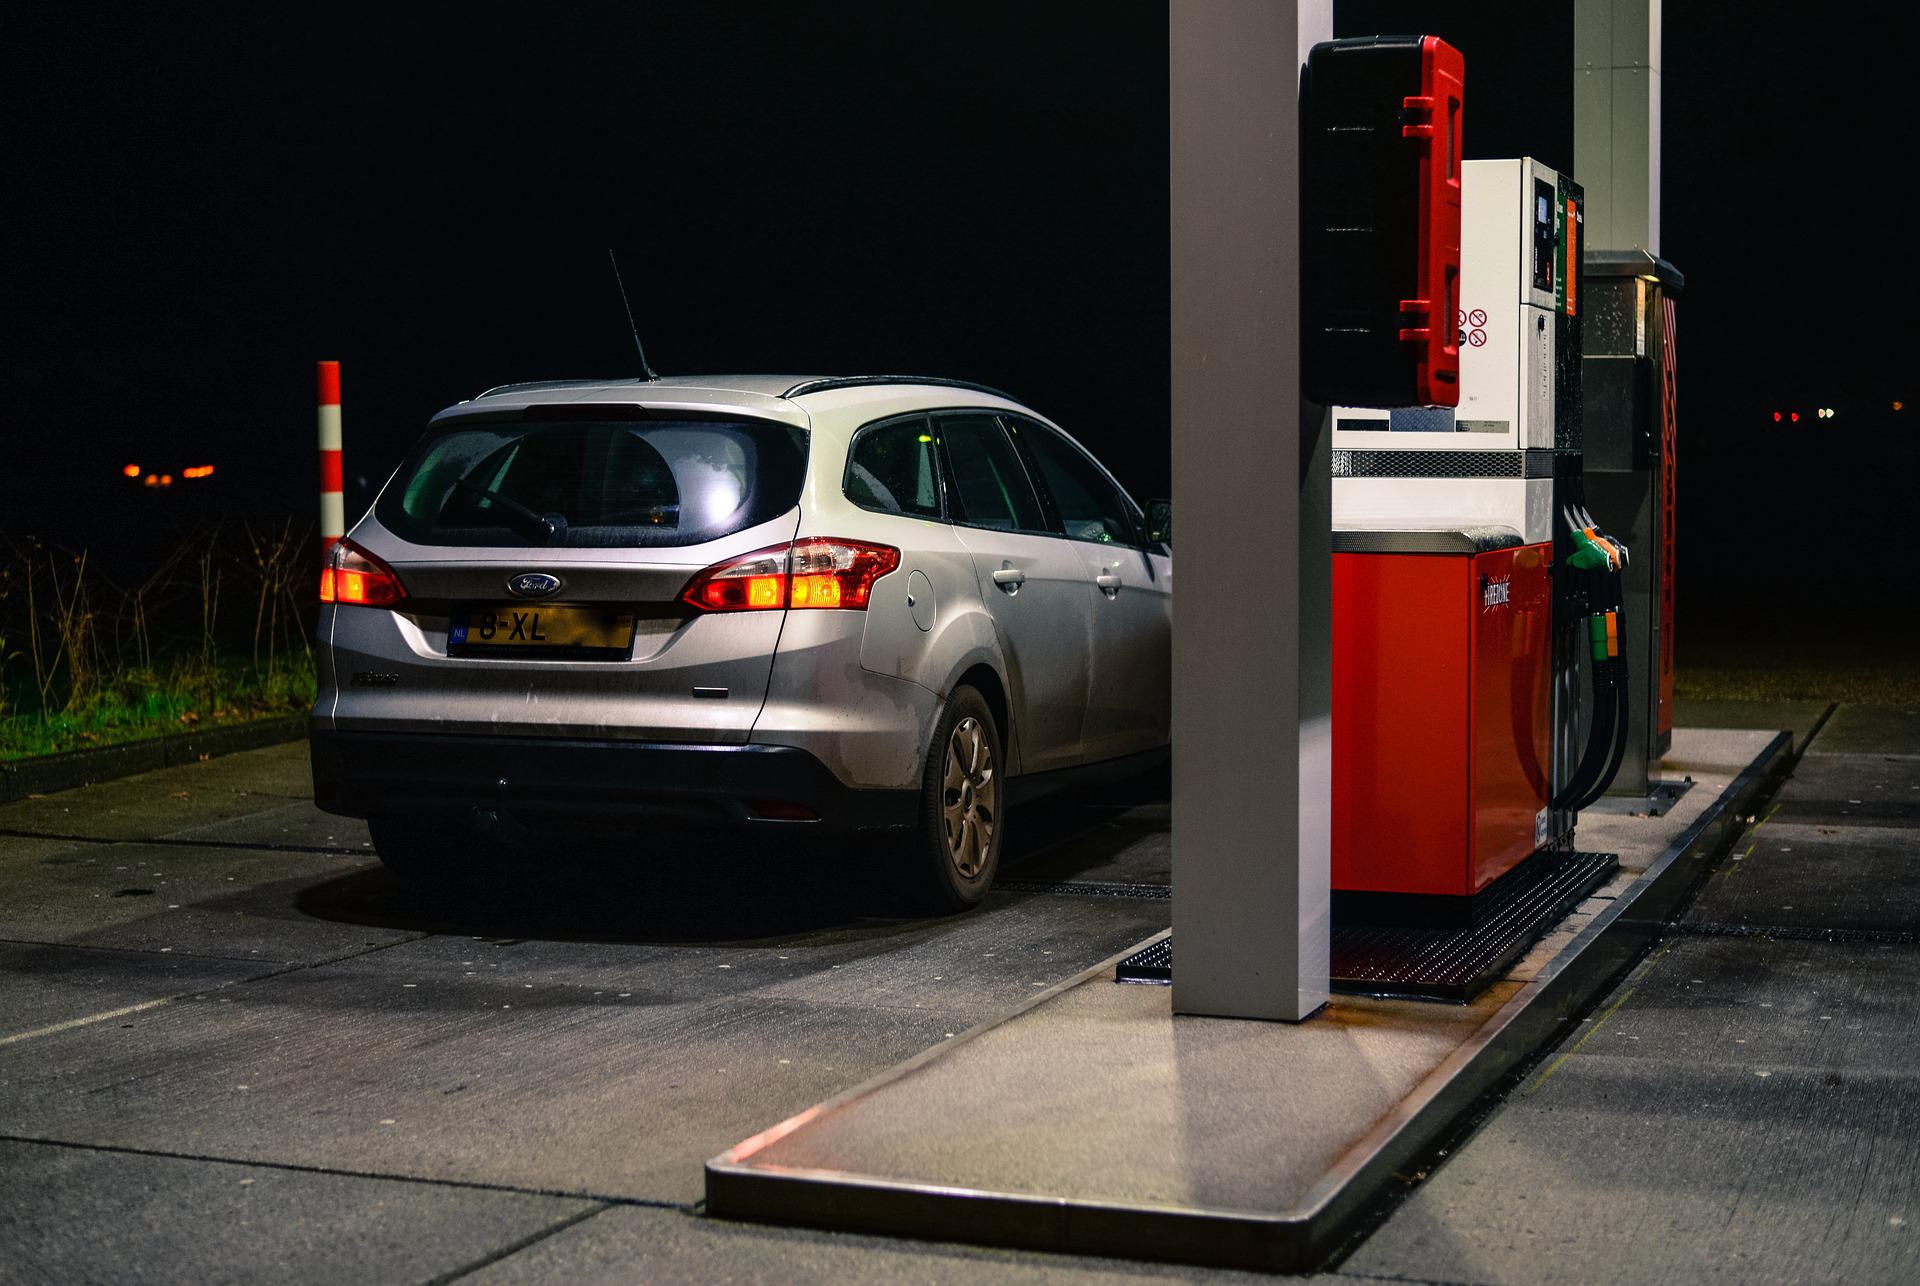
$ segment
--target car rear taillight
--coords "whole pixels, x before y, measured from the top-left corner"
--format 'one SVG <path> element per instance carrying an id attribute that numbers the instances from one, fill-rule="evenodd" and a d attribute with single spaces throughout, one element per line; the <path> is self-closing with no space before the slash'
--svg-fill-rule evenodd
<path id="1" fill-rule="evenodd" d="M 393 607 L 405 599 L 406 590 L 396 573 L 381 560 L 347 540 L 341 540 L 334 546 L 322 571 L 319 600 L 324 603 Z"/>
<path id="2" fill-rule="evenodd" d="M 682 600 L 703 611 L 720 612 L 783 609 L 866 609 L 874 582 L 900 565 L 900 553 L 896 548 L 837 538 L 810 537 L 756 551 L 709 567 L 695 576 L 682 593 Z"/>

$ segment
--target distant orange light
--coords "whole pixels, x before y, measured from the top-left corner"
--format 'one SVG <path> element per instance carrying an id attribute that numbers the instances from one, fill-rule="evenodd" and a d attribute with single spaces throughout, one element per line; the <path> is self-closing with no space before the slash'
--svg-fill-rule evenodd
<path id="1" fill-rule="evenodd" d="M 136 464 L 131 463 L 124 466 L 122 471 L 124 476 L 131 478 L 137 478 L 141 476 L 141 468 Z"/>
<path id="2" fill-rule="evenodd" d="M 144 481 L 144 485 L 148 487 L 155 487 L 159 485 L 159 477 L 154 474 L 146 474 Z"/>
<path id="3" fill-rule="evenodd" d="M 183 472 L 183 478 L 194 479 L 210 476 L 214 473 L 214 466 L 209 465 L 187 467 Z"/>
<path id="4" fill-rule="evenodd" d="M 1892 409 L 1897 412 L 1904 409 L 1904 402 L 1899 400 L 1892 401 Z"/>
<path id="5" fill-rule="evenodd" d="M 174 480 L 172 474 L 162 474 L 159 479 L 159 485 L 162 487 L 170 487 Z"/>

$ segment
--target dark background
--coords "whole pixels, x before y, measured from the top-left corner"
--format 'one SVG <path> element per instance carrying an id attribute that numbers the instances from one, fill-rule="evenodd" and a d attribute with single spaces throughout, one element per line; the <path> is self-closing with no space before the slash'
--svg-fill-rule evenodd
<path id="1" fill-rule="evenodd" d="M 1095 448 L 1143 500 L 1168 490 L 1165 3 L 840 3 L 400 4 L 361 8 L 16 4 L 0 20 L 5 249 L 0 524 L 130 558 L 174 528 L 200 520 L 314 513 L 312 363 L 343 360 L 349 513 L 358 513 L 432 411 L 498 382 L 637 369 L 603 249 L 618 246 L 650 356 L 659 371 L 917 372 L 981 380 L 1032 402 Z M 1911 76 L 1914 22 L 1846 11 L 1694 0 L 1666 11 L 1663 253 L 1682 269 L 1679 545 L 1683 640 L 1765 639 L 1907 648 L 1906 519 L 1920 410 L 1907 253 L 1916 189 L 1899 97 Z M 1468 57 L 1467 155 L 1531 154 L 1571 167 L 1572 4 L 1412 4 L 1343 0 L 1339 34 L 1422 28 L 1449 37 Z M 161 472 L 211 462 L 216 477 L 156 494 L 118 476 L 128 462 Z"/>

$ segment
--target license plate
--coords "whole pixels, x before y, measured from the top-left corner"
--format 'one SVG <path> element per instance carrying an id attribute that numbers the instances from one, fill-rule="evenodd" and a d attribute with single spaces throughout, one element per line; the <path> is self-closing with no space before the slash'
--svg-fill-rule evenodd
<path id="1" fill-rule="evenodd" d="M 505 605 L 475 608 L 452 617 L 449 634 L 449 651 L 502 648 L 534 651 L 548 649 L 624 650 L 632 643 L 634 613 L 595 607 L 552 605 L 529 607 Z"/>

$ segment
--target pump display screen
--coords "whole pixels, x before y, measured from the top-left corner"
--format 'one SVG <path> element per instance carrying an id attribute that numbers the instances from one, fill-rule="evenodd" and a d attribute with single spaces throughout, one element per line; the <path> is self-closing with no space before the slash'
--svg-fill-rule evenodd
<path id="1" fill-rule="evenodd" d="M 1532 268 L 1533 288 L 1551 293 L 1555 288 L 1556 233 L 1555 226 L 1557 194 L 1552 184 L 1537 180 L 1534 183 L 1534 201 L 1532 247 Z"/>

